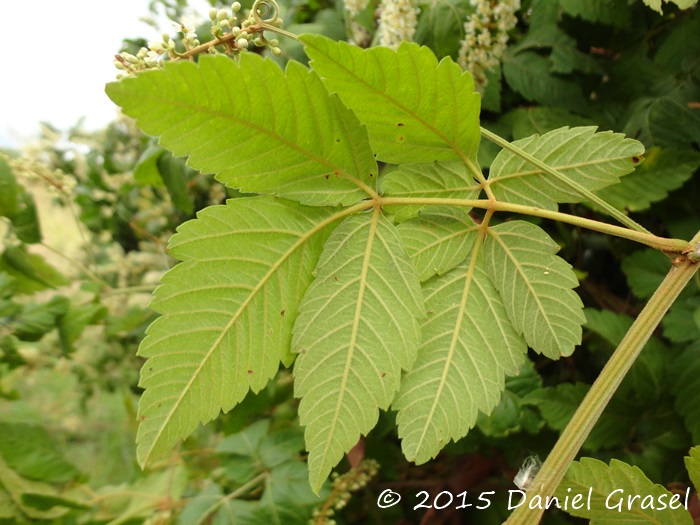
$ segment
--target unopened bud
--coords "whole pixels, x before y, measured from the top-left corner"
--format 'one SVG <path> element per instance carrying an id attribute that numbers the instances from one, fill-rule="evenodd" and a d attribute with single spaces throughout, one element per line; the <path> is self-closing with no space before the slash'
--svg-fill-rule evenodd
<path id="1" fill-rule="evenodd" d="M 231 6 L 231 11 L 234 13 L 238 12 L 241 8 L 241 4 L 240 3 L 236 1 Z"/>
<path id="2" fill-rule="evenodd" d="M 213 21 L 217 19 L 217 14 L 218 12 L 216 8 L 211 8 L 209 11 L 209 19 Z"/>
<path id="3" fill-rule="evenodd" d="M 220 9 L 217 13 L 216 18 L 218 19 L 217 20 L 221 21 L 228 18 L 228 13 L 226 9 Z"/>
<path id="4" fill-rule="evenodd" d="M 239 38 L 236 42 L 237 47 L 244 49 L 247 49 L 249 44 L 248 40 L 245 38 Z"/>

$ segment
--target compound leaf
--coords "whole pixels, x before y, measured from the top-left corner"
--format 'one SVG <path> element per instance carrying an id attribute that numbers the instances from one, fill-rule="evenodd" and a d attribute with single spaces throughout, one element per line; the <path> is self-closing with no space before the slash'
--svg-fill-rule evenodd
<path id="1" fill-rule="evenodd" d="M 468 256 L 477 237 L 476 231 L 478 227 L 464 210 L 457 208 L 437 207 L 421 213 L 420 218 L 412 219 L 401 224 L 397 228 L 406 246 L 408 252 L 418 272 L 420 280 L 424 281 L 436 274 L 442 275 L 461 262 Z"/>
<path id="2" fill-rule="evenodd" d="M 188 436 L 200 422 L 205 423 L 240 402 L 249 390 L 259 391 L 278 370 L 280 360 L 288 366 L 293 359 L 289 351 L 292 327 L 298 304 L 312 278 L 312 273 L 332 220 L 330 210 L 322 208 L 304 208 L 292 202 L 265 197 L 231 199 L 225 206 L 212 206 L 199 213 L 198 218 L 182 225 L 170 242 L 170 254 L 184 262 L 167 272 L 155 294 L 150 307 L 163 315 L 150 326 L 138 354 L 149 359 L 142 368 L 140 384 L 145 390 L 139 406 L 138 459 L 141 464 L 168 451 L 178 439 Z"/>
<path id="3" fill-rule="evenodd" d="M 429 315 L 421 328 L 423 340 L 416 362 L 410 372 L 403 378 L 400 392 L 392 407 L 398 410 L 397 423 L 404 453 L 408 459 L 420 464 L 436 456 L 450 439 L 456 440 L 464 436 L 476 422 L 480 410 L 487 414 L 498 404 L 505 385 L 505 374 L 516 374 L 523 362 L 527 348 L 522 337 L 513 329 L 500 298 L 483 267 L 481 257 L 462 264 L 446 274 L 432 279 L 426 283 L 423 290 Z"/>
<path id="4" fill-rule="evenodd" d="M 336 92 L 347 106 L 353 110 L 368 129 L 373 150 L 381 161 L 397 164 L 476 158 L 480 135 L 479 125 L 480 97 L 475 91 L 472 77 L 449 58 L 438 61 L 431 49 L 405 42 L 396 51 L 383 47 L 364 49 L 318 35 L 303 35 L 301 39 L 311 60 L 310 64 L 322 77 L 331 92 Z"/>
<path id="5" fill-rule="evenodd" d="M 601 461 L 590 458 L 583 458 L 578 462 L 573 462 L 555 494 L 562 502 L 566 497 L 570 502 L 578 493 L 583 496 L 582 501 L 586 502 L 589 490 L 591 490 L 590 507 L 584 503 L 578 510 L 570 506 L 566 510 L 569 514 L 590 520 L 590 525 L 614 525 L 637 524 L 692 525 L 693 520 L 683 505 L 682 497 L 677 495 L 674 504 L 682 508 L 672 508 L 668 505 L 674 496 L 663 487 L 650 481 L 639 468 L 614 459 L 607 465 Z M 664 502 L 668 508 L 660 508 Z M 631 500 L 627 499 L 634 496 L 638 496 Z"/>
<path id="6" fill-rule="evenodd" d="M 166 64 L 163 70 L 149 71 L 107 86 L 107 94 L 147 133 L 160 136 L 160 144 L 178 156 L 189 155 L 189 165 L 196 169 L 217 174 L 217 179 L 229 186 L 246 192 L 271 193 L 313 205 L 351 204 L 360 200 L 376 185 L 377 166 L 369 146 L 367 134 L 354 115 L 341 104 L 337 97 L 329 95 L 317 75 L 295 62 L 290 62 L 285 73 L 273 62 L 251 53 L 242 55 L 237 62 L 225 57 L 202 56 L 197 65 L 186 61 Z"/>
<path id="7" fill-rule="evenodd" d="M 316 279 L 309 288 L 299 308 L 299 315 L 294 328 L 293 350 L 300 353 L 295 366 L 295 395 L 302 398 L 299 408 L 300 422 L 304 425 L 311 485 L 317 492 L 331 469 L 358 440 L 375 426 L 379 416 L 378 408 L 387 409 L 398 389 L 402 369 L 407 370 L 413 363 L 420 340 L 419 318 L 425 314 L 418 277 L 394 226 L 376 210 L 348 218 L 335 230 L 327 242 L 316 270 Z"/>
<path id="8" fill-rule="evenodd" d="M 424 164 L 402 165 L 382 178 L 381 185 L 381 190 L 386 197 L 474 199 L 479 195 L 481 189 L 471 176 L 465 163 L 460 161 L 449 161 Z M 384 207 L 395 215 L 396 220 L 400 222 L 412 217 L 428 206 L 420 205 L 391 205 Z"/>
<path id="9" fill-rule="evenodd" d="M 596 133 L 596 126 L 571 128 L 563 127 L 540 136 L 536 135 L 513 142 L 513 144 L 561 173 L 587 190 L 594 191 L 618 183 L 620 177 L 632 171 L 644 152 L 642 144 L 621 134 L 606 132 Z M 502 201 L 556 210 L 557 203 L 580 202 L 585 199 L 565 183 L 543 173 L 540 169 L 508 150 L 502 150 L 491 165 L 489 181 L 495 196 Z"/>
<path id="10" fill-rule="evenodd" d="M 528 345 L 536 351 L 554 359 L 572 354 L 575 346 L 580 343 L 582 332 L 581 325 L 585 323 L 581 300 L 572 289 L 579 284 L 569 264 L 555 254 L 560 248 L 541 228 L 525 221 L 513 221 L 489 228 L 484 248 L 486 267 L 503 300 L 510 319 L 517 332 L 523 334 Z"/>

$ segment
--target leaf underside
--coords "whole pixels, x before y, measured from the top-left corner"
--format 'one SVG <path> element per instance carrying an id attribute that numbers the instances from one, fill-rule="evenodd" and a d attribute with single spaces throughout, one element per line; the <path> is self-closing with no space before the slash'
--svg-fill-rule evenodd
<path id="1" fill-rule="evenodd" d="M 464 436 L 475 423 L 479 411 L 489 413 L 499 402 L 506 374 L 515 374 L 524 361 L 526 346 L 522 337 L 513 329 L 500 298 L 483 267 L 483 262 L 478 258 L 469 264 L 463 263 L 443 276 L 434 278 L 425 283 L 423 290 L 429 315 L 422 326 L 422 342 L 414 368 L 402 379 L 400 392 L 392 407 L 398 410 L 397 423 L 404 453 L 408 459 L 420 464 L 436 456 L 450 439 L 456 440 Z"/>
<path id="2" fill-rule="evenodd" d="M 327 242 L 316 270 L 316 279 L 309 288 L 299 308 L 299 315 L 294 328 L 293 350 L 300 353 L 295 364 L 295 396 L 302 398 L 299 408 L 300 421 L 305 427 L 311 487 L 317 492 L 332 468 L 357 442 L 362 434 L 366 434 L 376 425 L 379 408 L 387 409 L 399 387 L 401 371 L 409 369 L 413 363 L 420 340 L 419 318 L 425 314 L 418 278 L 395 227 L 376 210 L 348 218 L 336 229 Z"/>
<path id="3" fill-rule="evenodd" d="M 149 134 L 160 136 L 160 144 L 178 156 L 189 156 L 188 165 L 200 171 L 217 174 L 217 178 L 228 186 L 250 192 L 274 194 L 312 205 L 352 204 L 360 200 L 376 186 L 377 168 L 365 130 L 355 115 L 341 104 L 337 97 L 329 95 L 317 75 L 294 61 L 290 63 L 285 73 L 273 62 L 251 53 L 242 55 L 238 62 L 222 57 L 202 56 L 197 64 L 184 61 L 169 63 L 161 70 L 154 70 L 107 86 L 107 94 L 128 115 L 137 119 L 138 126 Z"/>
<path id="4" fill-rule="evenodd" d="M 381 178 L 381 190 L 384 196 L 389 197 L 412 198 L 439 198 L 462 199 L 476 199 L 481 191 L 481 187 L 472 178 L 464 162 L 458 161 L 447 161 L 424 164 L 401 165 L 396 170 L 389 173 Z M 429 207 L 425 205 L 390 205 L 385 207 L 389 212 L 394 213 L 396 221 L 401 222 L 416 215 L 419 211 Z M 462 207 L 468 211 L 469 207 Z"/>
<path id="5" fill-rule="evenodd" d="M 226 206 L 213 206 L 199 213 L 198 218 L 182 225 L 169 244 L 171 255 L 184 261 L 165 274 L 150 306 L 163 315 L 150 326 L 137 354 L 148 359 L 142 369 L 140 384 L 145 390 L 139 406 L 138 459 L 141 464 L 163 455 L 180 439 L 189 435 L 199 423 L 205 423 L 242 400 L 249 390 L 259 391 L 277 371 L 280 363 L 291 364 L 289 349 L 293 322 L 298 304 L 312 279 L 312 273 L 325 239 L 330 231 L 330 210 L 322 208 L 303 208 L 293 202 L 261 197 L 229 200 Z"/>
<path id="6" fill-rule="evenodd" d="M 403 41 L 397 52 L 384 47 L 364 49 L 317 35 L 301 35 L 300 40 L 304 43 L 306 53 L 311 58 L 310 67 L 320 74 L 329 91 L 337 93 L 345 104 L 352 109 L 367 127 L 373 150 L 381 161 L 396 164 L 420 163 L 476 157 L 480 136 L 479 124 L 480 96 L 474 92 L 473 78 L 448 57 L 438 62 L 431 49 Z"/>
<path id="7" fill-rule="evenodd" d="M 619 182 L 620 177 L 632 171 L 644 152 L 642 144 L 623 135 L 609 132 L 596 133 L 596 128 L 587 126 L 573 128 L 563 127 L 540 136 L 536 135 L 511 143 L 558 171 L 563 175 L 589 191 L 596 191 Z M 528 161 L 507 150 L 502 150 L 490 167 L 489 183 L 496 198 L 501 201 L 553 210 L 557 210 L 557 203 L 580 202 L 586 199 L 565 183 L 546 174 Z"/>
<path id="8" fill-rule="evenodd" d="M 693 520 L 687 510 L 682 507 L 682 495 L 680 501 L 681 508 L 671 508 L 659 509 L 660 496 L 668 506 L 672 494 L 662 486 L 652 483 L 639 468 L 614 459 L 608 465 L 598 460 L 590 458 L 582 458 L 580 462 L 573 462 L 555 494 L 563 502 L 565 497 L 571 502 L 577 493 L 583 496 L 582 501 L 586 502 L 588 491 L 592 489 L 589 509 L 587 503 L 575 510 L 572 505 L 566 510 L 570 514 L 588 519 L 591 525 L 653 524 L 676 525 L 692 525 Z M 615 506 L 613 511 L 605 505 L 615 505 L 622 499 L 620 511 Z M 639 496 L 628 506 L 628 498 L 632 496 Z M 651 499 L 656 501 L 656 510 L 650 506 Z"/>
<path id="9" fill-rule="evenodd" d="M 477 238 L 476 225 L 466 212 L 460 208 L 434 207 L 422 213 L 420 217 L 406 221 L 397 227 L 415 267 L 418 272 L 420 280 L 424 281 L 436 274 L 442 275 L 463 261 L 471 251 Z"/>
<path id="10" fill-rule="evenodd" d="M 517 332 L 523 334 L 528 345 L 537 352 L 553 359 L 572 354 L 575 346 L 581 342 L 582 326 L 586 320 L 582 309 L 583 305 L 577 294 L 571 289 L 579 285 L 570 265 L 554 254 L 559 250 L 558 245 L 540 228 L 525 221 L 511 221 L 488 229 L 488 235 L 484 245 L 484 252 L 487 270 L 504 303 L 510 319 Z"/>

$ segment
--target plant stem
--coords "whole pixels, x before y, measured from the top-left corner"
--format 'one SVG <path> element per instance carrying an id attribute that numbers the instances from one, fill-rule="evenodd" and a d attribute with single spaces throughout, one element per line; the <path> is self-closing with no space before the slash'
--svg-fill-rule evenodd
<path id="1" fill-rule="evenodd" d="M 673 267 L 637 318 L 601 372 L 563 432 L 532 483 L 531 488 L 526 495 L 526 501 L 510 517 L 504 525 L 531 525 L 539 523 L 544 511 L 539 504 L 532 509 L 528 508 L 528 503 L 534 495 L 538 495 L 543 499 L 553 494 L 601 414 L 625 376 L 667 311 L 687 284 L 693 278 L 700 265 L 685 257 Z M 690 243 L 695 246 L 700 242 L 700 232 L 698 232 Z"/>
<path id="2" fill-rule="evenodd" d="M 529 154 L 496 134 L 482 127 L 480 127 L 481 134 L 485 137 L 501 147 L 508 150 L 533 164 L 546 173 L 562 182 L 581 195 L 588 201 L 596 204 L 621 223 L 636 231 L 646 233 L 650 232 L 630 218 L 599 197 L 569 178 L 565 177 L 562 173 Z"/>
<path id="3" fill-rule="evenodd" d="M 686 241 L 679 239 L 668 239 L 651 234 L 631 230 L 627 228 L 550 210 L 527 206 L 483 199 L 476 200 L 441 198 L 382 197 L 376 202 L 382 206 L 399 204 L 434 205 L 470 207 L 497 211 L 517 213 L 525 215 L 536 216 L 570 224 L 595 231 L 608 234 L 641 243 L 664 252 L 677 253 L 690 249 L 691 245 Z M 368 202 L 367 207 L 371 207 Z"/>

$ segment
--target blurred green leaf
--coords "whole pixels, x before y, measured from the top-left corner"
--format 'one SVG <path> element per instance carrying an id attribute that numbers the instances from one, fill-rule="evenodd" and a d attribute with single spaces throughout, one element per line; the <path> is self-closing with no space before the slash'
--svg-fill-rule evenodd
<path id="1" fill-rule="evenodd" d="M 164 182 L 159 169 L 159 165 L 160 157 L 166 152 L 161 146 L 154 144 L 148 147 L 142 154 L 134 170 L 134 178 L 139 184 L 150 185 L 157 187 L 162 187 Z"/>
<path id="2" fill-rule="evenodd" d="M 4 271 L 14 278 L 17 293 L 28 294 L 50 288 L 55 288 L 68 282 L 65 277 L 51 266 L 39 255 L 30 253 L 25 245 L 7 247 L 0 258 L 0 271 Z"/>
<path id="3" fill-rule="evenodd" d="M 18 192 L 18 187 L 14 175 L 10 166 L 6 159 L 0 155 L 0 216 L 11 218 L 15 216 L 19 209 L 19 205 L 17 196 Z"/>

